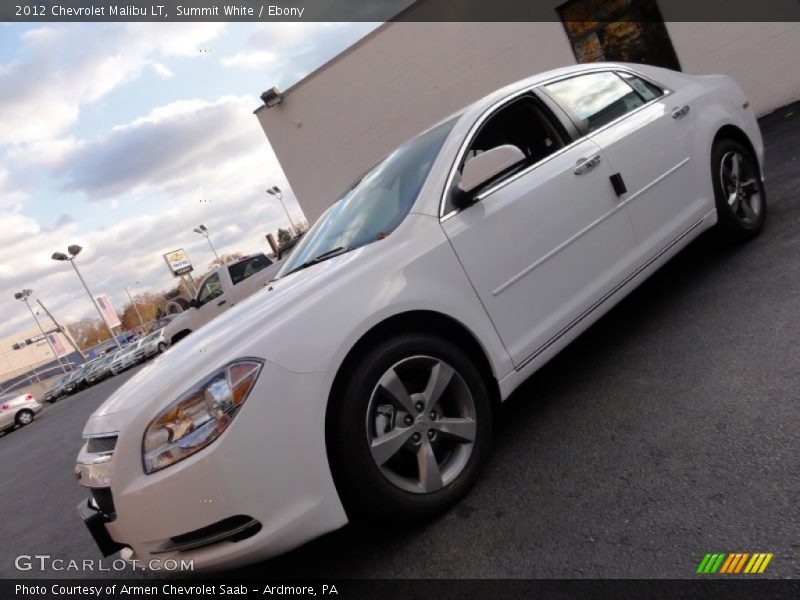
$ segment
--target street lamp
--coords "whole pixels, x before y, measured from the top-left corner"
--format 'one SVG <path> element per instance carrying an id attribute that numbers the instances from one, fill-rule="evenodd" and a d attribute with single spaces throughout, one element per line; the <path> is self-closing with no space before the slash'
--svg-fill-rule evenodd
<path id="1" fill-rule="evenodd" d="M 14 294 L 15 299 L 21 300 L 25 303 L 42 335 L 47 342 L 57 361 L 63 373 L 68 371 L 62 362 L 60 357 L 50 339 L 45 332 L 29 303 L 28 298 L 32 295 L 33 291 L 30 289 L 23 289 L 22 291 Z"/>
<path id="2" fill-rule="evenodd" d="M 277 198 L 281 204 L 288 219 L 291 225 L 291 228 L 293 232 L 293 237 L 297 237 L 297 229 L 287 209 L 285 204 L 282 199 L 282 192 L 278 186 L 274 186 L 267 189 L 267 193 Z"/>
<path id="3" fill-rule="evenodd" d="M 128 289 L 128 287 L 124 287 L 127 294 L 131 304 L 133 307 L 138 319 L 143 333 L 145 333 L 145 329 L 144 322 L 138 308 L 134 302 Z M 142 283 L 140 281 L 136 281 L 133 285 L 138 285 Z"/>
<path id="4" fill-rule="evenodd" d="M 219 265 L 223 265 L 210 239 L 209 233 L 207 227 L 202 224 L 197 227 L 193 229 L 193 231 L 202 235 L 206 238 L 212 250 Z"/>
<path id="5" fill-rule="evenodd" d="M 121 350 L 122 348 L 116 336 L 109 325 L 95 299 L 78 269 L 74 259 L 81 252 L 82 247 L 78 245 L 71 245 L 67 248 L 69 255 L 59 252 L 52 253 L 51 259 L 59 261 L 69 261 L 79 278 L 91 300 L 101 319 L 110 334 L 112 339 L 117 347 Z"/>

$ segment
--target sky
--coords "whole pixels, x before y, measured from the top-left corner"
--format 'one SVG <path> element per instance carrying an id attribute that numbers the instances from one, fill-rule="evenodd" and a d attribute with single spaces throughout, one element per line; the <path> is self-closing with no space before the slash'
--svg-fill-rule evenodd
<path id="1" fill-rule="evenodd" d="M 133 294 L 164 291 L 176 285 L 161 255 L 183 247 L 200 274 L 214 257 L 205 239 L 191 230 L 201 223 L 207 226 L 217 253 L 268 251 L 265 234 L 289 225 L 284 211 L 265 189 L 278 184 L 294 220 L 303 215 L 253 111 L 261 104 L 260 93 L 274 85 L 283 90 L 374 29 L 378 23 L 80 23 L 27 25 L 0 23 L 0 339 L 34 325 L 25 305 L 13 298 L 14 292 L 30 287 L 60 321 L 68 322 L 97 315 L 76 274 L 67 263 L 51 260 L 52 253 L 75 243 L 83 247 L 76 261 L 93 294 L 107 294 L 118 313 L 128 303 L 125 287 Z"/>

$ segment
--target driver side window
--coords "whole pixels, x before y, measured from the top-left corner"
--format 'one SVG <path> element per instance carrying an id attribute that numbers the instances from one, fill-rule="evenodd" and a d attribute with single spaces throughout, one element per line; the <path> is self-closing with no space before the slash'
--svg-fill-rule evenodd
<path id="1" fill-rule="evenodd" d="M 207 278 L 202 285 L 198 294 L 198 304 L 203 305 L 209 301 L 223 294 L 223 289 L 220 280 L 219 274 L 215 273 Z"/>
<path id="2" fill-rule="evenodd" d="M 525 161 L 510 170 L 499 174 L 487 184 L 484 188 L 492 185 L 516 172 L 540 161 L 569 143 L 568 136 L 561 126 L 534 97 L 529 95 L 518 98 L 501 108 L 482 125 L 470 144 L 459 165 L 454 182 L 457 187 L 466 162 L 474 157 L 495 147 L 510 144 L 520 149 L 525 156 Z"/>

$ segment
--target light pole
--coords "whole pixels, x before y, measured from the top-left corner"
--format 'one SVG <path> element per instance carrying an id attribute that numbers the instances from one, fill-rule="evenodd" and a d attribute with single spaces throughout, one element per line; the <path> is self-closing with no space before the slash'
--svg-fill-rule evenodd
<path id="1" fill-rule="evenodd" d="M 53 260 L 70 262 L 90 298 L 102 321 L 105 325 L 112 339 L 120 351 L 122 347 L 110 326 L 106 320 L 100 308 L 77 267 L 74 260 L 83 248 L 78 245 L 73 244 L 68 247 L 69 256 L 60 252 L 55 252 L 51 257 Z"/>
<path id="2" fill-rule="evenodd" d="M 274 186 L 267 189 L 267 193 L 277 198 L 281 204 L 286 215 L 291 225 L 291 228 L 293 233 L 293 237 L 297 237 L 297 229 L 287 209 L 285 204 L 282 199 L 282 192 L 278 186 Z"/>
<path id="3" fill-rule="evenodd" d="M 143 334 L 145 333 L 145 329 L 144 322 L 141 315 L 138 310 L 138 308 L 134 302 L 129 291 L 127 287 L 124 288 L 133 307 L 139 321 Z M 137 281 L 133 283 L 138 286 L 141 282 Z"/>
<path id="4" fill-rule="evenodd" d="M 223 265 L 210 239 L 209 233 L 207 227 L 202 224 L 197 227 L 193 229 L 193 231 L 202 235 L 206 238 L 216 259 L 220 266 Z"/>
<path id="5" fill-rule="evenodd" d="M 30 305 L 28 299 L 33 292 L 31 289 L 23 289 L 22 291 L 14 294 L 15 299 L 21 300 L 25 303 L 42 335 L 47 342 L 63 373 L 68 371 L 62 362 L 50 339 L 45 332 Z"/>

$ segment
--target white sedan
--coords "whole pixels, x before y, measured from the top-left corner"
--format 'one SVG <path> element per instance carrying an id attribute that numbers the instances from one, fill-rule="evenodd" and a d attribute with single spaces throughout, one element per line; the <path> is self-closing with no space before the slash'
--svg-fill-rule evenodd
<path id="1" fill-rule="evenodd" d="M 43 407 L 31 394 L 22 394 L 13 393 L 0 396 L 0 432 L 5 431 L 10 431 L 16 426 L 22 427 L 31 423 L 36 415 L 42 411 Z"/>
<path id="2" fill-rule="evenodd" d="M 740 241 L 756 235 L 764 223 L 763 146 L 757 123 L 739 86 L 727 76 L 692 76 L 653 67 L 593 63 L 547 72 L 496 91 L 407 142 L 359 179 L 318 221 L 293 252 L 273 282 L 138 373 L 101 406 L 87 422 L 76 474 L 93 497 L 80 508 L 103 551 L 132 559 L 193 559 L 195 568 L 223 568 L 279 554 L 363 515 L 395 520 L 426 517 L 452 505 L 467 493 L 489 456 L 492 412 L 515 388 L 700 233 L 716 224 L 726 237 Z"/>

